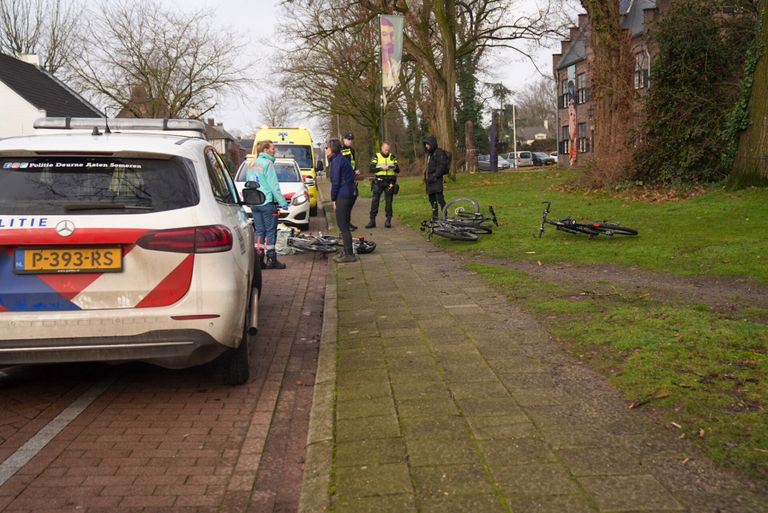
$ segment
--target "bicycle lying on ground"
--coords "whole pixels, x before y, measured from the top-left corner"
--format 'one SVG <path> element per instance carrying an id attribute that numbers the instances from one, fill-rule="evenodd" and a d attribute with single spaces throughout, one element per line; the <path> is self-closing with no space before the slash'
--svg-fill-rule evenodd
<path id="1" fill-rule="evenodd" d="M 607 236 L 620 235 L 639 235 L 637 230 L 604 221 L 600 222 L 591 221 L 581 222 L 577 221 L 570 216 L 556 221 L 552 221 L 548 219 L 551 207 L 551 201 L 544 201 L 546 207 L 544 211 L 539 231 L 539 238 L 541 238 L 546 224 L 554 225 L 556 229 L 570 233 L 579 233 L 586 234 L 591 238 L 603 234 Z"/>
<path id="2" fill-rule="evenodd" d="M 318 234 L 320 235 L 303 234 L 294 235 L 287 237 L 287 245 L 299 251 L 310 251 L 324 253 L 334 253 L 343 247 L 343 241 L 341 237 L 337 236 Z M 372 253 L 376 247 L 376 243 L 366 239 L 362 236 L 352 237 L 353 247 L 353 251 L 357 254 L 365 254 Z"/>
<path id="3" fill-rule="evenodd" d="M 442 219 L 438 217 L 438 205 L 434 203 L 432 218 L 421 222 L 420 230 L 427 232 L 429 240 L 436 234 L 452 240 L 473 241 L 478 240 L 478 234 L 489 234 L 493 232 L 490 222 L 498 226 L 498 222 L 493 207 L 489 207 L 489 216 L 481 213 L 479 203 L 471 198 L 461 197 L 450 201 L 443 207 Z"/>
<path id="4" fill-rule="evenodd" d="M 499 225 L 493 206 L 489 206 L 489 217 L 482 213 L 478 202 L 472 198 L 466 197 L 459 197 L 448 202 L 443 208 L 442 214 L 444 220 L 452 222 L 455 226 L 464 226 L 473 229 L 479 234 L 492 234 L 492 229 L 491 223 L 498 227 Z"/>

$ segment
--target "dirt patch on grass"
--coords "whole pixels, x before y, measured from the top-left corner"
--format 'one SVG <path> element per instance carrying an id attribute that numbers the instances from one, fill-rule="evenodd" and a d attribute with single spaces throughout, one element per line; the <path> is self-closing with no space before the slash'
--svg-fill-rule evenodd
<path id="1" fill-rule="evenodd" d="M 760 284 L 745 278 L 727 277 L 684 277 L 643 270 L 638 268 L 607 265 L 560 263 L 517 262 L 504 260 L 473 257 L 473 261 L 524 271 L 533 277 L 540 276 L 550 281 L 564 281 L 579 284 L 586 294 L 599 293 L 616 289 L 616 293 L 633 293 L 672 302 L 706 305 L 716 311 L 726 313 L 749 307 L 768 308 L 768 285 Z"/>

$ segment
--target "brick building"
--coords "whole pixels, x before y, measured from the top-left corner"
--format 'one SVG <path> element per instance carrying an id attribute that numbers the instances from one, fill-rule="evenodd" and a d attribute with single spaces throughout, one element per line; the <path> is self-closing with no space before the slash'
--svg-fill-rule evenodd
<path id="1" fill-rule="evenodd" d="M 558 87 L 558 165 L 569 165 L 571 149 L 575 149 L 575 165 L 583 165 L 592 158 L 595 124 L 595 113 L 591 93 L 591 72 L 594 56 L 590 44 L 590 21 L 587 14 L 579 14 L 578 25 L 570 29 L 569 39 L 561 41 L 561 52 L 553 55 L 553 71 Z M 641 102 L 650 84 L 650 67 L 654 54 L 647 37 L 648 27 L 659 12 L 666 10 L 671 0 L 616 0 L 620 3 L 621 26 L 631 34 L 631 51 L 634 58 L 633 83 L 637 94 L 634 101 Z M 639 112 L 640 108 L 632 110 Z"/>

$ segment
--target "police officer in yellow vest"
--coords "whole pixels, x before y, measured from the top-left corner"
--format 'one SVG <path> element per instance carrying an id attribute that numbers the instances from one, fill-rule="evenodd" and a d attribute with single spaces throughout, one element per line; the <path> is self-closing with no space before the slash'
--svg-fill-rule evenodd
<path id="1" fill-rule="evenodd" d="M 398 188 L 397 181 L 397 175 L 400 170 L 396 157 L 390 153 L 390 147 L 389 143 L 385 142 L 381 146 L 381 151 L 372 158 L 370 165 L 370 171 L 374 176 L 372 184 L 372 198 L 370 214 L 370 220 L 365 228 L 375 228 L 381 195 L 384 194 L 385 198 L 385 211 L 386 217 L 385 228 L 391 228 L 391 220 L 393 213 L 393 198 L 396 193 Z"/>

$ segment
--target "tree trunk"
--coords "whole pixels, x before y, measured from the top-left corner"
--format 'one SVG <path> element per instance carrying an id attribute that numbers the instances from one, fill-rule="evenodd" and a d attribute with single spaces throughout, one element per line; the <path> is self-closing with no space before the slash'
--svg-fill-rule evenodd
<path id="1" fill-rule="evenodd" d="M 603 184 L 619 180 L 623 177 L 631 161 L 631 151 L 630 126 L 635 117 L 634 106 L 633 67 L 629 33 L 620 27 L 619 2 L 612 0 L 583 0 L 582 4 L 590 16 L 590 35 L 594 56 L 590 77 L 592 81 L 592 94 L 595 107 L 595 130 L 594 153 L 590 172 L 592 181 Z"/>
<path id="2" fill-rule="evenodd" d="M 471 120 L 467 120 L 464 127 L 466 153 L 465 158 L 465 170 L 470 173 L 475 173 L 477 170 L 477 165 L 476 150 L 474 138 L 474 126 Z"/>
<path id="3" fill-rule="evenodd" d="M 435 16 L 442 40 L 442 54 L 441 79 L 439 84 L 434 84 L 436 112 L 435 117 L 438 143 L 451 157 L 455 157 L 456 152 L 454 119 L 456 102 L 456 6 L 454 0 L 436 1 L 434 7 Z M 456 177 L 456 171 L 455 158 L 451 158 L 449 176 L 453 181 Z"/>
<path id="4" fill-rule="evenodd" d="M 740 136 L 739 145 L 733 168 L 727 184 L 730 189 L 737 189 L 749 186 L 768 186 L 768 0 L 762 0 L 760 8 L 760 32 L 758 36 L 760 40 L 760 55 L 755 70 L 749 106 L 749 126 Z"/>

